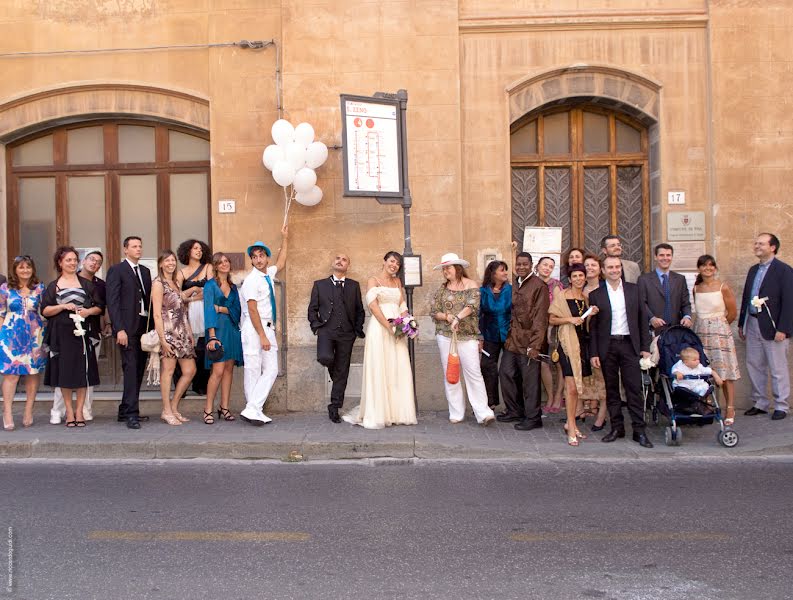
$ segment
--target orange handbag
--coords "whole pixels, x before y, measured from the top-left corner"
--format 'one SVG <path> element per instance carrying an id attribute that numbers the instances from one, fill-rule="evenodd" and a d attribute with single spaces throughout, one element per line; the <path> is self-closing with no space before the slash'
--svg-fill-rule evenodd
<path id="1" fill-rule="evenodd" d="M 461 368 L 459 355 L 457 351 L 457 337 L 456 332 L 453 332 L 448 358 L 446 372 L 446 379 L 449 384 L 457 384 L 460 380 L 460 368 Z"/>

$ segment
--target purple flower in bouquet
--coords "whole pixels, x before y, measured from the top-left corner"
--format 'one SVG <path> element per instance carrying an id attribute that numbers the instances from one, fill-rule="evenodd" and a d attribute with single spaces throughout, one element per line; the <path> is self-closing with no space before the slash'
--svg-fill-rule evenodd
<path id="1" fill-rule="evenodd" d="M 415 318 L 409 314 L 408 314 L 387 320 L 395 327 L 395 335 L 398 337 L 406 336 L 410 339 L 415 339 L 418 335 L 418 324 Z"/>

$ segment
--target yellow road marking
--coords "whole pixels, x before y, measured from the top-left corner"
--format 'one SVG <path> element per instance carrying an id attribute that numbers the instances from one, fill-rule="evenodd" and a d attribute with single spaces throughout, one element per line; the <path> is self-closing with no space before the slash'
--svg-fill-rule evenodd
<path id="1" fill-rule="evenodd" d="M 292 542 L 301 542 L 310 540 L 310 534 L 302 532 L 276 531 L 267 532 L 263 531 L 259 532 L 253 531 L 248 532 L 218 531 L 177 531 L 155 532 L 98 530 L 89 532 L 88 539 L 102 541 L 206 541 L 215 542 L 219 541 L 246 542 L 269 542 L 273 541 Z"/>
<path id="2" fill-rule="evenodd" d="M 524 542 L 575 541 L 623 541 L 627 542 L 640 541 L 725 541 L 730 539 L 729 535 L 720 533 L 702 532 L 637 532 L 615 533 L 564 533 L 539 532 L 535 533 L 513 533 L 508 538 L 513 541 Z"/>

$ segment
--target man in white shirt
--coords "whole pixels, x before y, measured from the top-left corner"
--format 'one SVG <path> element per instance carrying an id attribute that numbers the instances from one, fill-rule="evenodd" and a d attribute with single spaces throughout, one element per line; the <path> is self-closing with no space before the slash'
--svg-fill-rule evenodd
<path id="1" fill-rule="evenodd" d="M 244 361 L 244 388 L 246 400 L 246 408 L 239 414 L 243 420 L 253 425 L 260 426 L 272 420 L 263 413 L 264 404 L 278 375 L 278 351 L 275 329 L 277 315 L 274 288 L 275 275 L 285 267 L 287 252 L 288 229 L 285 225 L 282 229 L 282 244 L 277 257 L 275 265 L 270 265 L 271 250 L 262 242 L 258 241 L 248 247 L 247 252 L 254 268 L 246 277 L 241 288 L 241 333 Z"/>
<path id="2" fill-rule="evenodd" d="M 607 256 L 603 261 L 603 270 L 606 276 L 606 285 L 591 292 L 589 298 L 590 306 L 598 306 L 599 312 L 590 320 L 590 352 L 592 367 L 602 369 L 606 390 L 607 402 L 612 430 L 600 441 L 611 442 L 626 436 L 620 396 L 620 377 L 624 387 L 633 429 L 633 440 L 648 449 L 654 446 L 645 433 L 644 409 L 641 394 L 641 373 L 639 363 L 640 356 L 649 356 L 650 335 L 644 310 L 640 301 L 638 287 L 634 284 L 622 281 L 622 262 L 617 256 Z"/>

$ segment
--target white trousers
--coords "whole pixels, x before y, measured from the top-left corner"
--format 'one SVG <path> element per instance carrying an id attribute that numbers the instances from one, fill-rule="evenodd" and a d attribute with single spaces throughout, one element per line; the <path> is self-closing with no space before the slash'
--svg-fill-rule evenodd
<path id="1" fill-rule="evenodd" d="M 265 403 L 278 374 L 278 350 L 275 331 L 272 327 L 264 327 L 265 334 L 271 345 L 270 350 L 264 351 L 261 347 L 258 335 L 249 321 L 243 325 L 241 333 L 244 359 L 244 389 L 246 400 L 246 411 L 258 414 L 262 412 Z"/>
<path id="2" fill-rule="evenodd" d="M 479 345 L 477 340 L 458 341 L 457 348 L 461 365 L 461 380 L 456 384 L 449 384 L 445 377 L 446 372 L 451 339 L 441 335 L 436 335 L 443 368 L 445 392 L 449 408 L 449 420 L 463 420 L 465 415 L 465 402 L 463 394 L 463 377 L 465 381 L 466 393 L 477 421 L 481 423 L 488 417 L 495 416 L 488 404 L 487 394 L 480 367 Z"/>

